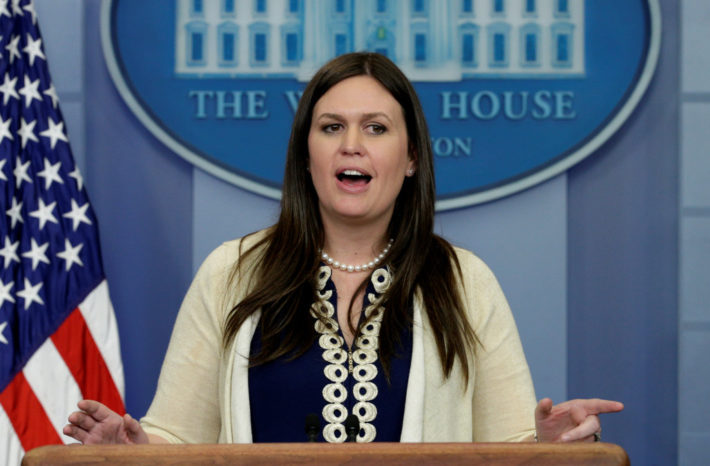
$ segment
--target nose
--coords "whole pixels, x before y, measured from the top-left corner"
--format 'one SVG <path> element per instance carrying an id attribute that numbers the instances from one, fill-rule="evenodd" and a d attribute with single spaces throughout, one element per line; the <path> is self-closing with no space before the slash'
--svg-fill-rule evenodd
<path id="1" fill-rule="evenodd" d="M 343 134 L 341 145 L 341 152 L 346 155 L 362 155 L 364 152 L 362 145 L 361 134 L 358 127 L 354 126 L 350 126 Z"/>

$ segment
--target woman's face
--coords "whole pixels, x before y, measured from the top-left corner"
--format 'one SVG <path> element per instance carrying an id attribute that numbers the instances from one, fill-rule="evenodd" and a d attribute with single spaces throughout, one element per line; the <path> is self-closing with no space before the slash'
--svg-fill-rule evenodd
<path id="1" fill-rule="evenodd" d="M 314 186 L 319 199 L 319 206 L 324 223 L 330 220 L 362 224 L 382 222 L 387 226 L 391 218 L 397 196 L 410 169 L 415 169 L 415 161 L 410 158 L 407 130 L 401 106 L 383 86 L 373 78 L 365 75 L 345 79 L 328 90 L 315 104 L 308 138 L 309 156 L 309 168 Z"/>

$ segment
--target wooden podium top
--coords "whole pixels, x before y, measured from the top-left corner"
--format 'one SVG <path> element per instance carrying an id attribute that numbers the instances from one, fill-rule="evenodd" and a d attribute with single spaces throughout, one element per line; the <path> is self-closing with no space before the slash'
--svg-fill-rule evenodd
<path id="1" fill-rule="evenodd" d="M 119 465 L 131 464 L 154 465 L 197 464 L 234 464 L 267 465 L 302 464 L 337 465 L 355 464 L 420 465 L 442 464 L 528 465 L 536 464 L 553 465 L 629 465 L 629 460 L 625 451 L 618 445 L 600 442 L 571 444 L 535 443 L 379 443 L 357 444 L 295 443 L 230 444 L 212 445 L 203 444 L 185 445 L 95 445 L 91 446 L 73 445 L 55 445 L 40 447 L 28 452 L 22 462 L 23 466 L 92 464 Z"/>

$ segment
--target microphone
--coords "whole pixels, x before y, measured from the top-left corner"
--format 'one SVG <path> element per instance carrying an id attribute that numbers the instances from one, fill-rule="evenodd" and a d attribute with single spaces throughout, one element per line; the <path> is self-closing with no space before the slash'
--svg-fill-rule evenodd
<path id="1" fill-rule="evenodd" d="M 344 422 L 344 426 L 346 431 L 346 438 L 345 442 L 356 442 L 356 438 L 360 430 L 360 426 L 359 419 L 355 414 L 349 414 Z"/>
<path id="2" fill-rule="evenodd" d="M 305 419 L 305 433 L 307 434 L 308 442 L 317 442 L 317 439 L 320 428 L 320 419 L 318 415 L 314 413 L 308 413 Z"/>

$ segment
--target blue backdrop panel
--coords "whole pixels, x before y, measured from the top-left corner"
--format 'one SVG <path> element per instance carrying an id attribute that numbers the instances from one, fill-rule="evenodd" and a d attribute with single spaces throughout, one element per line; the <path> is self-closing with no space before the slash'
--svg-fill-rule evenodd
<path id="1" fill-rule="evenodd" d="M 675 464 L 677 456 L 677 360 L 678 156 L 678 4 L 672 0 L 662 1 L 664 39 L 657 73 L 645 99 L 622 131 L 597 154 L 569 172 L 568 254 L 569 266 L 568 309 L 569 397 L 613 397 L 626 403 L 623 414 L 604 417 L 604 437 L 626 447 L 634 464 Z"/>
<path id="2" fill-rule="evenodd" d="M 151 401 L 176 312 L 191 279 L 192 215 L 192 166 L 175 156 L 145 130 L 125 106 L 116 91 L 105 67 L 99 36 L 99 1 L 87 2 L 86 54 L 87 138 L 87 187 L 98 216 L 106 272 L 119 327 L 126 382 L 126 403 L 128 411 L 138 416 L 142 415 Z"/>

